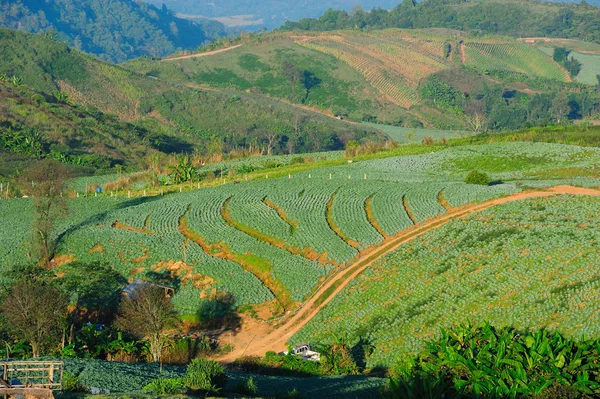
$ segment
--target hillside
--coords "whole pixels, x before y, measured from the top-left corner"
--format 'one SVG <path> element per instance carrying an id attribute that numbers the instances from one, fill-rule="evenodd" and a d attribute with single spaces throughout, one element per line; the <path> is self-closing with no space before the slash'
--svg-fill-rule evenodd
<path id="1" fill-rule="evenodd" d="M 382 140 L 383 135 L 371 128 L 351 124 L 254 93 L 246 93 L 229 90 L 217 91 L 205 90 L 193 84 L 188 86 L 150 78 L 98 60 L 70 48 L 64 43 L 42 35 L 31 35 L 17 31 L 2 29 L 0 33 L 0 73 L 5 86 L 13 86 L 4 91 L 5 98 L 13 98 L 6 104 L 19 104 L 19 96 L 36 97 L 40 103 L 56 103 L 57 99 L 85 110 L 85 120 L 89 125 L 103 124 L 102 119 L 111 118 L 117 123 L 124 123 L 132 128 L 122 129 L 118 134 L 130 140 L 143 140 L 145 148 L 152 148 L 164 153 L 196 152 L 201 155 L 222 154 L 238 150 L 246 150 L 282 153 L 341 149 L 347 141 L 368 138 Z M 36 116 L 29 118 L 20 117 L 17 112 L 3 115 L 3 127 L 22 130 L 38 127 L 47 135 L 46 149 L 56 140 L 71 147 L 70 152 L 74 154 L 79 150 L 76 143 L 68 139 L 69 133 L 62 132 L 58 127 L 69 121 L 55 125 L 44 123 L 46 105 L 36 105 L 35 100 L 28 110 Z M 144 163 L 145 152 L 130 151 L 130 163 Z M 113 156 L 106 152 L 106 147 L 94 147 L 103 154 Z M 99 142 L 103 140 L 99 137 L 88 140 Z"/>
<path id="2" fill-rule="evenodd" d="M 599 9 L 588 2 L 579 4 L 550 2 L 542 2 L 535 0 L 466 0 L 425 0 L 421 2 L 405 1 L 391 11 L 379 10 L 370 13 L 364 12 L 348 13 L 342 10 L 329 10 L 317 19 L 305 19 L 298 22 L 289 22 L 284 25 L 283 30 L 329 31 L 343 29 L 364 29 L 368 30 L 388 28 L 445 28 L 477 33 L 505 35 L 515 37 L 546 37 L 571 38 L 600 43 L 600 29 L 598 29 L 598 17 Z"/>
<path id="3" fill-rule="evenodd" d="M 314 167 L 281 178 L 265 173 L 256 181 L 154 197 L 128 198 L 115 196 L 70 199 L 70 216 L 62 222 L 56 233 L 58 237 L 56 267 L 75 260 L 87 263 L 97 261 L 106 262 L 125 278 L 152 278 L 154 272 L 181 279 L 181 286 L 173 300 L 181 314 L 192 317 L 202 308 L 204 299 L 226 292 L 237 306 L 267 303 L 272 314 L 292 309 L 307 299 L 320 282 L 401 232 L 469 203 L 483 201 L 521 191 L 527 186 L 551 186 L 572 183 L 597 186 L 599 176 L 595 165 L 600 159 L 600 152 L 595 148 L 539 143 L 512 143 L 449 147 L 410 146 L 373 156 L 356 157 L 350 165 L 343 159 L 318 169 Z M 14 228 L 3 232 L 2 241 L 8 243 L 0 253 L 0 264 L 29 262 L 27 240 L 31 219 L 31 202 L 21 199 L 1 200 L 2 225 L 11 224 Z M 472 168 L 489 172 L 493 179 L 505 183 L 491 186 L 468 185 L 463 182 L 465 176 Z"/>
<path id="4" fill-rule="evenodd" d="M 168 80 L 220 89 L 229 88 L 265 94 L 315 108 L 355 121 L 376 122 L 398 126 L 455 129 L 514 129 L 567 118 L 571 120 L 589 118 L 600 112 L 600 96 L 595 87 L 570 83 L 574 78 L 547 53 L 525 42 L 502 36 L 477 36 L 449 30 L 407 30 L 390 29 L 378 31 L 291 32 L 250 36 L 224 45 L 217 52 L 189 54 L 184 57 L 159 60 L 139 59 L 125 63 L 124 67 L 146 75 Z M 297 71 L 297 81 L 283 69 L 291 64 L 291 71 Z"/>
<path id="5" fill-rule="evenodd" d="M 43 32 L 56 32 L 59 39 L 68 41 L 71 46 L 114 62 L 121 62 L 127 59 L 142 56 L 163 56 L 181 49 L 194 49 L 211 40 L 226 35 L 224 26 L 215 21 L 203 20 L 192 22 L 178 18 L 166 8 L 159 9 L 141 2 L 129 0 L 60 0 L 42 1 L 7 0 L 0 3 L 0 26 L 21 30 L 32 33 Z"/>

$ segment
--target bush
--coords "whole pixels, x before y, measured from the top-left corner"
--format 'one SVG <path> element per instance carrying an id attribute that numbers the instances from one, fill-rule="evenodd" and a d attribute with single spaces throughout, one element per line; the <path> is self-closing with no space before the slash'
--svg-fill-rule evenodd
<path id="1" fill-rule="evenodd" d="M 181 394 L 184 388 L 184 382 L 182 378 L 174 378 L 166 379 L 158 378 L 147 384 L 143 389 L 143 391 L 154 395 Z"/>
<path id="2" fill-rule="evenodd" d="M 257 394 L 258 390 L 257 386 L 252 377 L 249 378 L 249 379 L 243 382 L 241 382 L 234 388 L 235 392 L 240 394 L 243 395 L 249 395 L 254 396 Z"/>
<path id="3" fill-rule="evenodd" d="M 296 156 L 290 159 L 290 165 L 299 164 L 301 164 L 305 162 L 304 157 L 300 156 Z"/>
<path id="4" fill-rule="evenodd" d="M 489 185 L 492 181 L 489 175 L 483 172 L 472 170 L 467 176 L 465 180 L 465 183 L 470 184 L 485 185 Z"/>
<path id="5" fill-rule="evenodd" d="M 188 366 L 184 379 L 185 386 L 192 390 L 210 392 L 217 392 L 224 388 L 227 382 L 227 377 L 224 366 L 217 362 L 201 358 L 193 360 Z"/>
<path id="6" fill-rule="evenodd" d="M 86 388 L 78 382 L 77 376 L 69 372 L 65 371 L 63 374 L 62 383 L 62 387 L 63 391 L 72 392 L 86 392 Z"/>

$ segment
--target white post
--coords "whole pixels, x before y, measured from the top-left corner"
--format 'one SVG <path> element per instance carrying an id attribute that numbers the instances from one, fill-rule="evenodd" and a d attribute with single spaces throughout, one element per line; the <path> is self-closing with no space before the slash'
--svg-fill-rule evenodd
<path id="1" fill-rule="evenodd" d="M 364 180 L 367 180 L 367 176 L 365 172 L 364 176 Z"/>
<path id="2" fill-rule="evenodd" d="M 330 173 L 329 176 L 329 180 L 332 180 L 332 173 Z"/>
<path id="3" fill-rule="evenodd" d="M 132 192 L 128 191 L 128 198 L 131 198 L 131 193 Z"/>
<path id="4" fill-rule="evenodd" d="M 288 179 L 291 179 L 291 174 L 288 174 Z"/>
<path id="5" fill-rule="evenodd" d="M 351 176 L 349 174 L 348 179 L 351 179 Z"/>
<path id="6" fill-rule="evenodd" d="M 265 179 L 268 179 L 268 175 L 267 173 Z"/>
<path id="7" fill-rule="evenodd" d="M 78 198 L 79 198 L 79 194 L 77 191 L 76 196 Z"/>
<path id="8" fill-rule="evenodd" d="M 313 177 L 311 176 L 313 175 L 309 174 L 309 179 Z"/>
<path id="9" fill-rule="evenodd" d="M 200 182 L 198 182 L 197 187 L 199 190 L 200 188 Z"/>
<path id="10" fill-rule="evenodd" d="M 146 191 L 145 189 L 143 193 L 144 197 L 146 197 Z"/>
<path id="11" fill-rule="evenodd" d="M 182 191 L 182 185 L 180 185 L 180 194 Z"/>

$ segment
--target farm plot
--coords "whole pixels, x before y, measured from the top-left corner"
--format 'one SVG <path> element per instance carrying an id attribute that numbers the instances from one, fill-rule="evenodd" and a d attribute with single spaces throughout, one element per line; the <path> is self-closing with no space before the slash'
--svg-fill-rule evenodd
<path id="1" fill-rule="evenodd" d="M 598 214 L 600 199 L 588 197 L 555 196 L 505 204 L 462 219 L 456 219 L 440 229 L 427 233 L 386 256 L 353 281 L 320 313 L 301 331 L 292 338 L 291 343 L 327 341 L 332 332 L 339 336 L 348 336 L 351 345 L 361 338 L 378 348 L 368 361 L 372 365 L 391 365 L 399 355 L 419 352 L 426 340 L 435 336 L 439 330 L 463 322 L 468 318 L 475 324 L 486 320 L 497 326 L 514 326 L 520 329 L 545 327 L 558 330 L 572 337 L 596 338 L 600 336 L 600 325 L 597 321 L 600 299 L 600 218 Z"/>
<path id="2" fill-rule="evenodd" d="M 498 42 L 490 42 L 466 41 L 464 45 L 466 57 L 465 61 L 467 65 L 471 65 L 483 70 L 504 70 L 517 72 L 540 77 L 562 81 L 566 81 L 570 80 L 567 72 L 551 59 L 552 58 L 543 52 L 528 45 L 512 41 L 504 43 Z"/>

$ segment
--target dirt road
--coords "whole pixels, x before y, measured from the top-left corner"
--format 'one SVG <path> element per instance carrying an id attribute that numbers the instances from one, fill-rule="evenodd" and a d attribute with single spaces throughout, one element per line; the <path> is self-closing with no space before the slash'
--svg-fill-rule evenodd
<path id="1" fill-rule="evenodd" d="M 242 44 L 238 44 L 240 45 L 237 45 L 213 51 L 194 54 L 177 57 L 171 58 L 167 58 L 160 60 L 163 61 L 173 61 L 187 59 L 203 57 L 209 56 L 229 51 L 238 48 L 242 46 Z"/>
<path id="2" fill-rule="evenodd" d="M 287 349 L 286 342 L 305 325 L 355 278 L 375 262 L 390 252 L 426 233 L 442 226 L 452 220 L 458 218 L 462 218 L 474 213 L 500 205 L 532 198 L 546 197 L 563 194 L 578 195 L 600 196 L 600 190 L 589 189 L 569 186 L 557 186 L 544 190 L 523 192 L 477 204 L 456 208 L 446 214 L 403 231 L 385 242 L 375 251 L 368 254 L 358 260 L 352 265 L 336 275 L 319 289 L 300 309 L 281 321 L 278 326 L 272 327 L 266 324 L 256 325 L 249 329 L 243 328 L 241 332 L 234 338 L 235 350 L 218 360 L 227 363 L 245 355 L 262 356 L 268 351 L 280 352 Z"/>

